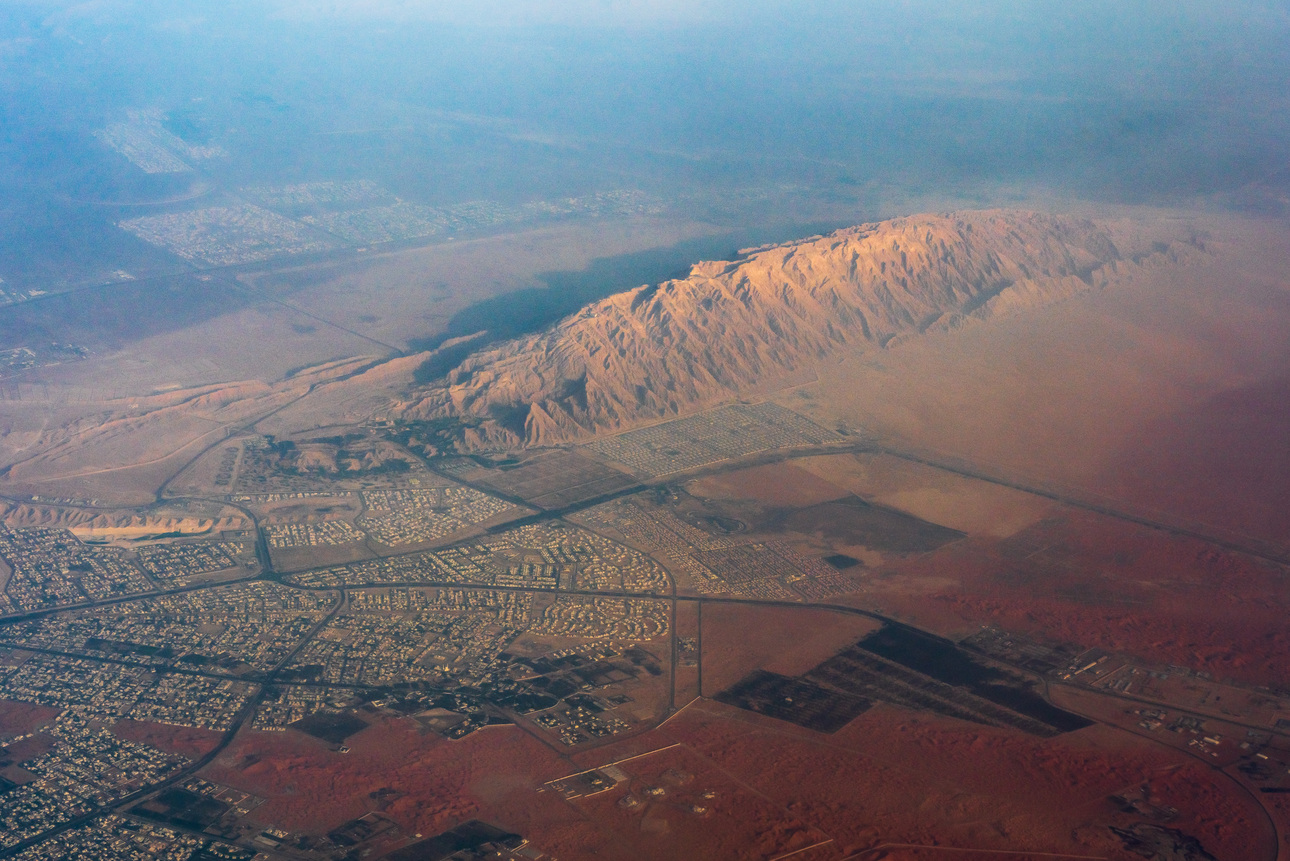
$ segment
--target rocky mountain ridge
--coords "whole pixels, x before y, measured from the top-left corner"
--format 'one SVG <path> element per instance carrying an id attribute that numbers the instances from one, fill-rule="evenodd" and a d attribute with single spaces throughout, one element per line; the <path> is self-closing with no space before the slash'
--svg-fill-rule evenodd
<path id="1" fill-rule="evenodd" d="M 682 415 L 755 389 L 800 378 L 819 362 L 839 354 L 882 349 L 905 337 L 1060 298 L 1103 284 L 1125 267 L 1135 267 L 1154 256 L 1179 256 L 1193 245 L 1153 241 L 1124 226 L 1025 211 L 994 210 L 911 216 L 839 230 L 828 235 L 744 251 L 738 260 L 697 263 L 685 278 L 637 288 L 594 303 L 543 332 L 506 342 L 468 356 L 438 384 L 416 391 L 396 409 L 404 419 L 460 421 L 460 448 L 565 442 L 651 420 Z"/>

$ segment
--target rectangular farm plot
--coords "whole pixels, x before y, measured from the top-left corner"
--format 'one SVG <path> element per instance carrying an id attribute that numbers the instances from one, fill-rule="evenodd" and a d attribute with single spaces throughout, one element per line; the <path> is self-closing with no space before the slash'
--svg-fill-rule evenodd
<path id="1" fill-rule="evenodd" d="M 857 497 L 853 496 L 793 511 L 784 521 L 784 527 L 807 534 L 817 534 L 827 539 L 855 547 L 865 547 L 882 552 L 899 553 L 921 553 L 931 551 L 964 537 L 964 533 L 926 521 L 903 512 L 869 503 Z"/>
<path id="2" fill-rule="evenodd" d="M 849 718 L 835 725 L 831 723 L 847 713 L 829 697 L 843 697 L 867 704 L 881 702 L 912 710 L 925 711 L 983 725 L 1008 728 L 1045 738 L 1087 726 L 1089 721 L 1055 707 L 1034 693 L 1020 676 L 982 663 L 952 642 L 889 624 L 797 677 L 785 677 L 758 669 L 716 697 L 719 701 L 826 732 L 837 731 Z M 828 716 L 811 725 L 817 711 Z"/>
<path id="3" fill-rule="evenodd" d="M 649 506 L 638 499 L 618 499 L 580 512 L 575 518 L 593 527 L 619 534 L 636 544 L 658 550 L 667 557 L 670 570 L 678 579 L 704 593 L 730 593 L 742 596 L 772 600 L 821 600 L 861 588 L 857 577 L 843 572 L 820 559 L 805 555 L 784 542 L 773 541 L 739 544 L 730 538 L 705 532 L 679 518 L 667 508 Z"/>
<path id="4" fill-rule="evenodd" d="M 795 678 L 758 670 L 717 696 L 717 700 L 740 708 L 799 725 L 819 732 L 834 733 L 870 707 L 872 703 L 864 697 L 826 688 L 802 678 Z"/>
<path id="5" fill-rule="evenodd" d="M 489 471 L 476 479 L 501 491 L 521 498 L 533 505 L 546 510 L 556 509 L 626 489 L 635 485 L 636 481 L 631 475 L 573 452 L 559 451 L 527 461 L 519 465 Z"/>
<path id="6" fill-rule="evenodd" d="M 290 726 L 295 729 L 332 744 L 339 745 L 349 737 L 367 728 L 367 723 L 352 713 L 340 713 L 318 712 L 301 719 Z"/>

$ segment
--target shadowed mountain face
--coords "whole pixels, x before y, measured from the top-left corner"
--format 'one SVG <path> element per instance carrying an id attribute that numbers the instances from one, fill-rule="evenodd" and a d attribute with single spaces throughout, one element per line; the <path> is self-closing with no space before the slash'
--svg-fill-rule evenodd
<path id="1" fill-rule="evenodd" d="M 566 441 L 652 419 L 672 417 L 755 388 L 811 377 L 815 363 L 832 355 L 882 348 L 900 338 L 1068 295 L 1104 283 L 1115 272 L 1153 254 L 1171 254 L 1169 245 L 1142 241 L 1122 227 L 1028 212 L 985 211 L 907 217 L 844 229 L 825 236 L 746 251 L 738 261 L 699 263 L 687 277 L 622 293 L 589 306 L 542 333 L 511 341 L 468 357 L 438 385 L 418 391 L 402 408 L 410 419 L 462 419 L 464 446 Z"/>

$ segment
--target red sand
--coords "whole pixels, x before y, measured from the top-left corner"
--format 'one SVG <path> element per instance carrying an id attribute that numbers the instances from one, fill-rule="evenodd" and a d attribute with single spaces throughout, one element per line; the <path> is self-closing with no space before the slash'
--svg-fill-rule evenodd
<path id="1" fill-rule="evenodd" d="M 629 745 L 635 750 L 652 750 L 680 740 L 684 746 L 623 764 L 632 780 L 603 795 L 566 801 L 552 790 L 538 791 L 544 782 L 618 757 L 608 748 L 576 766 L 514 727 L 494 728 L 453 743 L 422 731 L 409 719 L 384 718 L 349 740 L 352 751 L 343 755 L 299 733 L 244 733 L 202 776 L 270 799 L 252 815 L 290 830 L 318 833 L 377 807 L 371 793 L 389 786 L 401 791 L 381 810 L 407 833 L 431 834 L 476 817 L 524 834 L 541 849 L 562 858 L 774 857 L 832 837 L 834 842 L 801 857 L 833 859 L 888 843 L 1091 854 L 1130 861 L 1107 826 L 1129 822 L 1105 797 L 1149 780 L 1157 797 L 1182 811 L 1176 826 L 1200 839 L 1217 857 L 1250 857 L 1265 828 L 1225 775 L 1190 764 L 1183 756 L 1101 728 L 1049 741 L 879 706 L 833 736 L 820 735 L 705 701 L 690 707 L 664 727 Z M 633 810 L 617 805 L 628 792 L 645 802 Z M 660 798 L 645 794 L 654 785 L 667 790 Z"/>
<path id="2" fill-rule="evenodd" d="M 594 821 L 622 836 L 632 847 L 634 857 L 647 861 L 670 861 L 680 856 L 694 858 L 772 858 L 827 840 L 827 836 L 772 799 L 740 782 L 691 749 L 675 747 L 624 763 L 620 766 L 632 778 L 610 791 L 574 801 Z M 629 796 L 638 803 L 627 809 L 620 803 Z"/>
<path id="3" fill-rule="evenodd" d="M 947 547 L 940 552 L 894 565 L 870 580 L 866 602 L 948 633 L 966 633 L 985 623 L 1023 634 L 1128 652 L 1146 660 L 1184 665 L 1223 677 L 1261 684 L 1290 683 L 1290 632 L 1285 625 L 1285 607 L 1290 606 L 1290 581 L 1280 567 L 1192 540 L 1096 515 L 1069 512 L 1060 519 L 1042 522 L 1009 540 L 969 539 Z M 920 580 L 929 583 L 925 591 L 910 586 Z"/>
<path id="4" fill-rule="evenodd" d="M 0 736 L 14 736 L 29 733 L 52 720 L 60 713 L 59 709 L 27 703 L 0 699 Z"/>
<path id="5" fill-rule="evenodd" d="M 630 857 L 614 849 L 617 836 L 604 833 L 556 793 L 536 791 L 546 781 L 580 769 L 516 727 L 493 727 L 454 742 L 422 730 L 413 720 L 384 717 L 346 742 L 351 752 L 342 755 L 318 741 L 296 732 L 244 732 L 201 776 L 270 799 L 252 814 L 259 820 L 297 831 L 319 834 L 377 807 L 372 794 L 387 787 L 402 793 L 387 800 L 381 811 L 406 833 L 435 834 L 472 818 L 483 819 L 529 837 L 536 846 L 561 858 L 596 857 Z"/>
<path id="6" fill-rule="evenodd" d="M 1290 535 L 1290 432 L 1290 377 L 1221 392 L 1200 404 L 1149 424 L 1108 469 L 1105 480 L 1113 495 L 1143 506 L 1163 506 L 1181 516 L 1243 536 L 1282 542 Z"/>
<path id="7" fill-rule="evenodd" d="M 215 747 L 224 734 L 218 731 L 126 719 L 120 721 L 113 726 L 112 731 L 119 738 L 149 745 L 167 752 L 176 753 L 192 759 L 198 759 Z"/>
<path id="8" fill-rule="evenodd" d="M 880 626 L 870 619 L 823 610 L 735 605 L 705 604 L 703 611 L 703 694 L 712 696 L 759 668 L 787 675 L 795 675 L 805 672 Z"/>
<path id="9" fill-rule="evenodd" d="M 754 500 L 771 505 L 794 507 L 808 506 L 847 496 L 847 490 L 797 466 L 787 462 L 758 466 L 720 474 L 695 480 L 687 484 L 686 489 L 693 495 L 705 498 Z"/>
<path id="10" fill-rule="evenodd" d="M 1088 854 L 1129 859 L 1108 827 L 1131 822 L 1105 799 L 1111 794 L 1149 781 L 1157 798 L 1180 809 L 1180 818 L 1172 826 L 1194 835 L 1218 858 L 1256 858 L 1268 837 L 1261 813 L 1230 779 L 1218 772 L 1193 764 L 1186 756 L 1098 727 L 1051 741 L 879 706 L 831 737 L 784 729 L 768 721 L 750 721 L 722 706 L 709 704 L 687 710 L 662 731 L 686 743 L 731 775 L 835 838 L 841 850 L 853 853 L 885 843 L 912 843 L 980 849 Z"/>

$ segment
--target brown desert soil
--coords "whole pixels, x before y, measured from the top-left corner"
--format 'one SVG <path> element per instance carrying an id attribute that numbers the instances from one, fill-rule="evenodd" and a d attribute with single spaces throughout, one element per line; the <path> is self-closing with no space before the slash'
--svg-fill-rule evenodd
<path id="1" fill-rule="evenodd" d="M 798 467 L 823 477 L 868 501 L 900 511 L 936 524 L 971 534 L 1007 537 L 1043 518 L 1054 507 L 1051 501 L 1028 493 L 881 454 L 842 454 L 804 458 L 794 462 Z"/>
<path id="2" fill-rule="evenodd" d="M 708 499 L 731 500 L 751 500 L 768 505 L 787 507 L 803 507 L 834 500 L 847 495 L 847 490 L 811 472 L 789 463 L 778 463 L 738 470 L 695 480 L 686 484 L 686 490 L 692 495 Z"/>
<path id="3" fill-rule="evenodd" d="M 1285 853 L 1290 847 L 1290 795 L 1284 794 L 1268 794 L 1263 796 L 1263 801 L 1271 814 L 1279 824 L 1281 837 L 1280 844 L 1280 852 Z"/>
<path id="4" fill-rule="evenodd" d="M 736 605 L 705 604 L 702 617 L 702 646 L 703 694 L 710 697 L 734 684 L 756 668 L 786 675 L 795 675 L 805 672 L 878 628 L 881 624 L 867 618 L 824 610 Z"/>
<path id="5" fill-rule="evenodd" d="M 1161 500 L 1170 500 L 1172 511 L 1180 517 L 1246 540 L 1251 536 L 1274 540 L 1284 547 L 1290 534 L 1290 427 L 1290 378 L 1282 377 L 1221 392 L 1196 405 L 1150 423 L 1126 444 L 1126 449 L 1106 470 L 1105 480 L 1113 495 L 1141 507 L 1159 506 Z M 1278 294 L 1271 298 L 1290 303 L 1290 295 Z"/>
<path id="6" fill-rule="evenodd" d="M 10 527 L 67 528 L 81 536 L 130 537 L 140 534 L 178 532 L 196 535 L 248 529 L 252 523 L 239 510 L 229 507 L 223 508 L 217 516 L 194 516 L 189 513 L 162 509 L 152 509 L 140 511 L 103 510 L 90 508 L 72 508 L 22 503 L 9 506 L 3 513 L 3 522 Z"/>
<path id="7" fill-rule="evenodd" d="M 289 499 L 276 502 L 256 503 L 255 509 L 263 525 L 342 519 L 353 521 L 361 509 L 360 500 L 337 496 L 306 499 Z"/>
<path id="8" fill-rule="evenodd" d="M 520 833 L 557 858 L 675 858 L 679 853 L 770 858 L 803 848 L 799 861 L 878 849 L 889 858 L 998 858 L 1002 852 L 1062 853 L 1134 861 L 1109 828 L 1137 821 L 1107 801 L 1111 794 L 1148 784 L 1154 798 L 1179 810 L 1176 826 L 1223 860 L 1266 856 L 1269 824 L 1251 797 L 1225 774 L 1179 751 L 1100 725 L 1049 740 L 878 705 L 829 736 L 705 700 L 697 700 L 656 730 L 573 756 L 517 727 L 493 727 L 450 742 L 409 720 L 383 715 L 349 740 L 346 755 L 298 732 L 244 732 L 201 774 L 268 800 L 251 815 L 266 824 L 318 834 L 378 807 L 407 833 L 433 834 L 475 817 Z M 1280 545 L 1290 531 L 1290 384 L 1283 365 L 1290 350 L 1290 296 L 1285 225 L 1234 220 L 1209 222 L 1208 260 L 1181 268 L 1159 265 L 1088 290 L 1072 284 L 1062 300 L 1015 308 L 986 322 L 968 318 L 819 364 L 819 382 L 784 397 L 827 427 L 841 421 L 902 449 L 945 453 L 993 474 L 1113 500 L 1116 505 Z M 953 637 L 990 625 L 1035 638 L 1095 646 L 1257 684 L 1290 684 L 1290 581 L 1283 568 L 1205 542 L 1080 511 L 886 456 L 841 456 L 731 472 L 692 483 L 697 495 L 805 507 L 850 492 L 970 534 L 936 551 L 891 561 L 868 573 L 859 603 Z M 336 355 L 378 355 L 377 345 L 327 326 L 316 336 L 293 310 L 254 308 L 131 345 L 113 355 L 48 371 L 49 393 L 32 400 L 33 384 L 1 404 L 0 465 L 11 465 L 4 491 L 142 501 L 204 446 L 280 407 L 260 429 L 280 432 L 365 415 L 410 373 L 414 356 L 359 374 L 366 361 L 329 363 L 273 385 L 252 377 Z M 790 675 L 805 671 L 877 627 L 871 619 L 804 608 L 708 604 L 703 609 L 703 691 L 710 697 L 757 668 Z M 430 333 L 466 301 L 516 286 L 546 252 L 535 245 L 528 264 L 477 276 L 477 294 L 453 288 L 419 319 L 405 314 L 427 282 L 420 251 L 340 273 L 317 294 L 348 308 L 399 270 L 402 294 L 387 299 L 368 333 L 391 338 Z M 568 801 L 542 784 L 563 774 L 674 744 L 681 746 L 622 764 L 630 782 L 602 795 Z M 124 720 L 113 729 L 122 737 L 196 757 L 218 743 L 219 733 Z M 0 701 L 0 734 L 29 733 L 59 713 L 55 709 Z M 484 243 L 443 264 L 465 276 L 491 246 Z M 172 371 L 182 391 L 148 395 Z M 660 679 L 639 702 L 642 709 L 662 702 Z M 618 804 L 628 793 L 650 800 L 632 809 Z M 1268 797 L 1283 818 L 1290 796 Z"/>
<path id="9" fill-rule="evenodd" d="M 778 802 L 721 769 L 711 759 L 684 745 L 626 761 L 619 767 L 631 777 L 612 790 L 573 801 L 592 820 L 618 834 L 632 847 L 632 856 L 646 861 L 671 861 L 681 852 L 692 858 L 774 858 L 826 840 L 827 836 Z M 638 803 L 628 808 L 623 802 L 629 796 Z"/>
<path id="10" fill-rule="evenodd" d="M 198 759 L 215 747 L 223 736 L 222 732 L 197 728 L 125 719 L 116 723 L 112 728 L 112 733 L 122 739 L 149 745 L 170 753 L 176 753 L 192 759 Z"/>
<path id="11" fill-rule="evenodd" d="M 686 744 L 729 775 L 834 838 L 841 853 L 857 852 L 889 842 L 975 849 L 1068 853 L 1131 860 L 1108 827 L 1134 821 L 1107 802 L 1108 795 L 1149 782 L 1154 796 L 1181 811 L 1174 826 L 1198 839 L 1218 858 L 1258 858 L 1270 834 L 1266 820 L 1248 796 L 1221 773 L 1192 763 L 1185 755 L 1146 744 L 1124 734 L 1098 727 L 1047 740 L 878 705 L 832 736 L 823 736 L 762 719 L 749 720 L 732 708 L 706 702 L 683 712 L 659 732 Z"/>
<path id="12" fill-rule="evenodd" d="M 271 548 L 270 553 L 276 570 L 285 573 L 332 565 L 336 565 L 373 558 L 375 554 L 363 542 L 338 545 L 322 545 L 292 548 Z"/>
<path id="13" fill-rule="evenodd" d="M 594 259 L 677 243 L 714 232 L 712 225 L 647 217 L 597 219 L 543 227 L 510 234 L 437 243 L 421 247 L 378 252 L 345 262 L 277 269 L 271 274 L 241 276 L 258 291 L 269 291 L 324 318 L 337 321 L 364 336 L 402 347 L 408 339 L 428 336 L 440 331 L 451 316 L 474 302 L 505 292 L 531 286 L 540 272 L 581 269 Z"/>
<path id="14" fill-rule="evenodd" d="M 383 717 L 345 742 L 352 750 L 344 755 L 299 732 L 244 732 L 202 773 L 203 777 L 270 799 L 253 814 L 259 819 L 295 831 L 318 834 L 378 807 L 372 794 L 390 786 L 399 792 L 380 810 L 408 833 L 435 834 L 471 818 L 481 818 L 530 837 L 538 846 L 561 857 L 568 856 L 568 847 L 582 840 L 596 846 L 595 832 L 554 793 L 536 793 L 543 782 L 577 770 L 542 744 L 512 726 L 492 727 L 453 742 L 423 730 L 411 719 Z"/>
<path id="15" fill-rule="evenodd" d="M 0 413 L 9 422 L 0 438 L 0 461 L 10 466 L 3 479 L 7 491 L 111 500 L 127 505 L 153 501 L 157 488 L 211 446 L 224 442 L 234 426 L 242 426 L 313 392 L 326 391 L 328 382 L 341 381 L 369 363 L 362 358 L 321 363 L 273 386 L 256 380 L 197 386 L 141 396 L 112 399 L 93 398 L 75 399 L 58 407 L 59 418 L 37 421 L 49 404 L 0 403 Z"/>
<path id="16" fill-rule="evenodd" d="M 1106 286 L 1056 303 L 903 341 L 880 353 L 818 366 L 820 381 L 792 403 L 828 427 L 839 420 L 896 445 L 956 459 L 988 473 L 1030 484 L 1052 485 L 1181 519 L 1221 523 L 1268 541 L 1285 541 L 1285 453 L 1274 448 L 1285 435 L 1285 356 L 1290 353 L 1290 281 L 1284 273 L 1290 247 L 1283 222 L 1210 218 L 1197 225 L 1210 232 L 1205 258 L 1179 266 L 1146 267 Z M 1173 470 L 1170 478 L 1158 479 L 1157 469 Z"/>
<path id="17" fill-rule="evenodd" d="M 910 216 L 852 227 L 790 243 L 750 249 L 736 260 L 697 263 L 686 278 L 645 286 L 592 304 L 541 333 L 518 338 L 472 355 L 454 370 L 446 385 L 436 384 L 412 394 L 403 411 L 407 418 L 473 417 L 481 420 L 458 440 L 465 447 L 555 443 L 682 414 L 735 397 L 812 380 L 816 367 L 846 355 L 869 354 L 899 338 L 920 336 L 930 326 L 955 328 L 970 314 L 978 319 L 1061 300 L 1145 267 L 1170 266 L 1200 253 L 1177 224 L 1110 224 L 1017 210 L 991 210 Z M 523 428 L 498 421 L 498 408 L 516 405 L 519 391 L 528 407 Z M 616 351 L 605 355 L 599 346 L 610 339 Z"/>
<path id="18" fill-rule="evenodd" d="M 697 648 L 699 606 L 696 602 L 677 602 L 675 609 L 673 629 L 677 650 L 677 657 L 673 690 L 674 705 L 678 708 L 703 694 L 699 689 L 701 668 L 697 649 L 687 652 L 682 646 L 682 640 L 692 641 Z"/>
<path id="19" fill-rule="evenodd" d="M 28 703 L 0 699 L 0 736 L 13 736 L 27 734 L 46 724 L 59 715 L 61 710 L 55 708 Z"/>
<path id="20" fill-rule="evenodd" d="M 1290 682 L 1290 633 L 1285 626 L 1285 607 L 1290 605 L 1290 581 L 1281 567 L 1202 542 L 1098 515 L 1068 510 L 1005 541 L 966 539 L 936 552 L 892 566 L 866 581 L 865 603 L 950 635 L 966 635 L 984 624 L 1046 640 L 1124 651 L 1145 660 L 1203 670 L 1216 676 L 1260 684 Z"/>
<path id="21" fill-rule="evenodd" d="M 240 427 L 309 393 L 307 398 L 274 417 L 265 430 L 277 434 L 364 420 L 389 403 L 393 390 L 406 384 L 422 356 L 397 357 L 356 377 L 309 390 L 323 378 L 313 369 L 337 367 L 347 373 L 406 347 L 406 338 L 434 335 L 458 309 L 500 292 L 531 286 L 536 275 L 547 270 L 578 269 L 597 256 L 635 251 L 712 233 L 711 225 L 634 218 L 598 221 L 382 254 L 354 263 L 285 271 L 284 276 L 243 276 L 260 290 L 336 323 L 332 325 L 287 306 L 266 301 L 178 329 L 128 342 L 89 360 L 44 368 L 25 376 L 0 397 L 0 466 L 15 465 L 5 484 L 7 492 L 110 500 L 124 505 L 150 502 L 157 488 L 209 445 L 221 441 L 229 427 Z M 169 412 L 155 407 L 163 400 L 179 406 Z M 283 378 L 299 367 L 310 370 Z"/>

